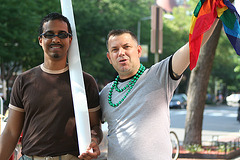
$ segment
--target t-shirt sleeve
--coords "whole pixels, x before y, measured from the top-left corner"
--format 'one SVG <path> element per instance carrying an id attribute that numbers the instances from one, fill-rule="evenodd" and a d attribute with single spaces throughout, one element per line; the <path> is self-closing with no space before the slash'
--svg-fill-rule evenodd
<path id="1" fill-rule="evenodd" d="M 169 60 L 169 71 L 170 77 L 174 80 L 179 80 L 180 79 L 182 75 L 181 75 L 177 77 L 174 76 L 172 68 L 172 57 L 174 56 L 171 56 Z"/>
<path id="2" fill-rule="evenodd" d="M 21 76 L 18 76 L 15 80 L 12 88 L 10 100 L 9 106 L 12 110 L 13 109 L 21 111 L 24 111 L 24 107 L 22 101 L 22 94 L 23 96 L 22 90 L 21 83 L 22 85 L 22 80 Z"/>
<path id="3" fill-rule="evenodd" d="M 89 74 L 84 72 L 84 79 L 86 94 L 88 106 L 89 111 L 92 112 L 96 111 L 100 109 L 99 100 L 99 92 L 97 84 L 94 78 Z"/>

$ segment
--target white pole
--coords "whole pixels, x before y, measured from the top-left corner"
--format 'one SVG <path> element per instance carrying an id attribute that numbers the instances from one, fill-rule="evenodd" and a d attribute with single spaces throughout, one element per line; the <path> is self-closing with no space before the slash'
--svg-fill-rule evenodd
<path id="1" fill-rule="evenodd" d="M 83 77 L 81 64 L 80 57 L 78 42 L 77 37 L 75 23 L 74 19 L 72 3 L 71 0 L 60 0 L 61 2 L 62 14 L 69 19 L 69 21 L 71 25 L 73 37 L 71 45 L 68 52 L 68 58 L 69 68 L 71 87 L 72 91 L 73 101 L 75 116 L 77 130 L 78 140 L 79 150 L 80 154 L 84 153 L 89 145 L 91 140 L 90 126 L 89 119 L 87 103 L 85 90 Z"/>
<path id="2" fill-rule="evenodd" d="M 1 133 L 0 134 L 1 134 L 4 128 L 3 127 L 3 122 L 2 124 L 4 114 L 3 116 L 3 100 L 1 96 L 0 98 L 1 112 L 0 114 L 1 118 L 0 116 L 1 123 L 0 121 L 1 125 L 0 123 L 0 129 Z"/>

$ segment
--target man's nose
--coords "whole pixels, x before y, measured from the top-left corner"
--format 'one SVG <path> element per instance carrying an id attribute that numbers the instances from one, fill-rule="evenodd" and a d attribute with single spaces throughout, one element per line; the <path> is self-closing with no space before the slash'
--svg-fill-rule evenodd
<path id="1" fill-rule="evenodd" d="M 56 43 L 56 42 L 60 42 L 60 38 L 58 36 L 54 36 L 52 39 L 52 41 Z"/>
<path id="2" fill-rule="evenodd" d="M 125 54 L 125 50 L 122 48 L 120 48 L 119 51 L 119 56 L 124 56 Z"/>

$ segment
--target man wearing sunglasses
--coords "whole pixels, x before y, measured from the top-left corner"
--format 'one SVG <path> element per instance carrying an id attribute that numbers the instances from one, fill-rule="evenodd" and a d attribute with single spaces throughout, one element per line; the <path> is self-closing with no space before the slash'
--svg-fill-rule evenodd
<path id="1" fill-rule="evenodd" d="M 72 39 L 72 32 L 68 19 L 60 14 L 56 13 L 52 13 L 44 17 L 40 25 L 38 40 L 44 52 L 44 63 L 19 75 L 14 83 L 9 106 L 10 110 L 7 124 L 0 138 L 0 160 L 8 160 L 14 149 L 22 131 L 23 134 L 22 139 L 22 155 L 21 160 L 44 160 L 48 159 L 55 160 L 77 160 L 78 158 L 86 160 L 96 158 L 101 154 L 98 146 L 102 139 L 102 135 L 100 119 L 101 114 L 99 104 L 99 98 L 97 85 L 94 79 L 90 74 L 83 72 L 84 79 L 89 112 L 90 125 L 92 134 L 92 140 L 88 150 L 92 149 L 92 152 L 88 151 L 79 156 L 77 136 L 72 98 L 69 73 L 67 62 L 67 55 Z"/>

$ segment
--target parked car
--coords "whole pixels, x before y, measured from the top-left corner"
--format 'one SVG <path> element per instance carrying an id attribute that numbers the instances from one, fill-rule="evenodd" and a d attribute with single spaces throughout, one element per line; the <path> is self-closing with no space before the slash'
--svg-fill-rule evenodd
<path id="1" fill-rule="evenodd" d="M 174 108 L 179 109 L 185 109 L 187 105 L 187 98 L 186 94 L 180 93 L 182 94 L 174 94 L 171 101 L 170 102 L 170 106 L 169 104 L 170 109 Z"/>
<path id="2" fill-rule="evenodd" d="M 232 106 L 239 106 L 240 102 L 240 94 L 232 94 L 226 97 L 226 99 L 227 105 Z"/>

